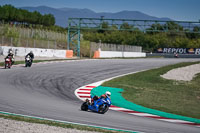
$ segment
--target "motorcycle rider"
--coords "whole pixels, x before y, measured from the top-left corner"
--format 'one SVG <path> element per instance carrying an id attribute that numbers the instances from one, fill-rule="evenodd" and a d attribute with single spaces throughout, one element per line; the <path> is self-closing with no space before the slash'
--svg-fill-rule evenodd
<path id="1" fill-rule="evenodd" d="M 174 57 L 177 58 L 178 58 L 178 53 L 174 53 Z"/>
<path id="2" fill-rule="evenodd" d="M 13 66 L 14 62 L 14 55 L 12 50 L 9 50 L 8 55 L 7 54 L 6 58 L 10 58 Z"/>
<path id="3" fill-rule="evenodd" d="M 32 51 L 31 51 L 25 56 L 25 60 L 29 55 L 31 59 L 31 63 L 33 61 L 34 57 L 34 55 Z"/>
<path id="4" fill-rule="evenodd" d="M 107 91 L 106 90 L 105 94 L 103 94 L 99 97 L 96 95 L 93 97 L 91 97 L 91 104 L 94 104 L 94 101 L 99 99 L 100 98 L 104 98 L 105 100 L 108 96 L 109 99 L 111 95 L 111 92 Z"/>
<path id="5" fill-rule="evenodd" d="M 106 90 L 105 94 L 102 94 L 100 98 L 108 98 L 106 97 L 110 98 L 111 94 L 111 92 L 107 91 Z"/>

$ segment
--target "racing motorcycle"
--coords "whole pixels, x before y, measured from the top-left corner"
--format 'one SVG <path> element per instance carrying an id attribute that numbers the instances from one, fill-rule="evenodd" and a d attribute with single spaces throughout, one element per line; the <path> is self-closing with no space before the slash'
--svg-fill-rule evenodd
<path id="1" fill-rule="evenodd" d="M 6 57 L 5 60 L 5 69 L 8 68 L 10 69 L 12 65 L 12 59 L 11 58 L 13 57 Z"/>
<path id="2" fill-rule="evenodd" d="M 96 112 L 101 113 L 99 114 L 103 114 L 107 112 L 111 104 L 111 99 L 107 97 L 108 98 L 104 98 L 102 97 L 100 98 L 96 100 L 95 99 L 93 103 L 92 103 L 87 99 L 86 98 L 86 102 L 84 102 L 81 106 L 81 110 L 86 111 L 90 110 Z"/>
<path id="3" fill-rule="evenodd" d="M 30 56 L 28 55 L 25 59 L 25 67 L 31 67 L 32 63 L 32 60 Z"/>

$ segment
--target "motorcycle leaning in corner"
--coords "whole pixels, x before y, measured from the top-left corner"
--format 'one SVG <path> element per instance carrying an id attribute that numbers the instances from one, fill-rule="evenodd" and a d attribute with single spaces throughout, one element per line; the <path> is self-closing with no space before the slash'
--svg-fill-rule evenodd
<path id="1" fill-rule="evenodd" d="M 87 98 L 86 100 L 81 106 L 81 110 L 86 111 L 90 110 L 96 112 L 101 113 L 99 114 L 103 114 L 106 113 L 111 105 L 111 101 L 110 96 L 108 96 L 102 97 L 102 96 L 99 98 L 95 98 L 91 96 L 91 100 L 92 99 L 94 100 L 90 102 Z M 110 92 L 109 93 L 110 95 Z"/>

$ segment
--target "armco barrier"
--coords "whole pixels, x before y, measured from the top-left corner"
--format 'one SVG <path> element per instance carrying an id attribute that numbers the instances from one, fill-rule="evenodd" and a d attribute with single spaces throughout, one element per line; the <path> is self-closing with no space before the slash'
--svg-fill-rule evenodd
<path id="1" fill-rule="evenodd" d="M 93 59 L 94 58 L 108 58 L 123 57 L 146 57 L 146 53 L 138 52 L 127 52 L 113 51 L 105 51 L 97 50 L 99 51 L 95 51 Z"/>
<path id="2" fill-rule="evenodd" d="M 48 49 L 32 48 L 16 47 L 0 46 L 0 54 L 5 56 L 7 55 L 9 50 L 12 49 L 14 53 L 15 56 L 24 56 L 31 51 L 32 51 L 37 58 L 37 56 L 40 57 L 53 57 L 68 58 L 72 58 L 73 56 L 73 51 L 71 50 L 60 50 Z"/>

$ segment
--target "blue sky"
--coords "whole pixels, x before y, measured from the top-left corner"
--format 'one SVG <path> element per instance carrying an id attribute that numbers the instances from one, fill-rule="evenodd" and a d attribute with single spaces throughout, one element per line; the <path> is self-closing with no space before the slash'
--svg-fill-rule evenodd
<path id="1" fill-rule="evenodd" d="M 73 8 L 87 8 L 92 10 L 96 12 L 118 12 L 124 10 L 135 11 L 139 11 L 152 16 L 161 17 L 168 17 L 175 20 L 194 21 L 199 21 L 200 19 L 200 0 L 0 0 L 0 5 L 10 4 L 16 7 L 31 6 L 39 6 L 43 5 L 56 8 L 68 7 Z"/>

